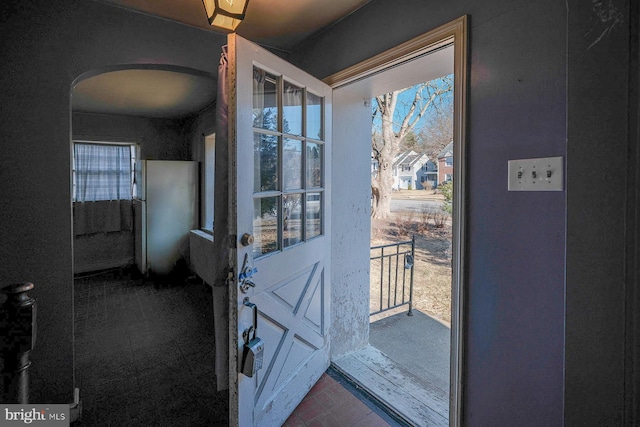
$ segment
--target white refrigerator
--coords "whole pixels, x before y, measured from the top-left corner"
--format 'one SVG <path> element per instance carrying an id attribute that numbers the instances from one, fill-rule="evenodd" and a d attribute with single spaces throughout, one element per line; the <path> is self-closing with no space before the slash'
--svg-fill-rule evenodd
<path id="1" fill-rule="evenodd" d="M 141 160 L 136 163 L 135 176 L 136 195 L 134 199 L 135 261 L 138 268 L 143 274 L 165 275 L 173 271 L 181 259 L 188 263 L 189 257 L 189 231 L 198 228 L 198 163 L 193 161 Z"/>

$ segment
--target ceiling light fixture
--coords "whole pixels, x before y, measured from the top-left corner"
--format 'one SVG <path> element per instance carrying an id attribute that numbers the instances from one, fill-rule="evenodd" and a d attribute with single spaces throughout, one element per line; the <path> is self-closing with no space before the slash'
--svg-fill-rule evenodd
<path id="1" fill-rule="evenodd" d="M 203 0 L 203 2 L 208 18 L 210 25 L 228 31 L 235 31 L 236 27 L 241 23 L 245 16 L 248 0 Z"/>

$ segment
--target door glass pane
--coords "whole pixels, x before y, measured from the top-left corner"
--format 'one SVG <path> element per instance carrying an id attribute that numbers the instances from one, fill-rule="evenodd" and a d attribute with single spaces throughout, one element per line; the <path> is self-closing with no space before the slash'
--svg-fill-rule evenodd
<path id="1" fill-rule="evenodd" d="M 323 157 L 322 152 L 323 146 L 320 144 L 307 142 L 306 156 L 306 172 L 307 188 L 318 188 L 322 187 L 322 159 Z"/>
<path id="2" fill-rule="evenodd" d="M 283 138 L 283 172 L 284 190 L 301 189 L 302 187 L 302 176 L 303 171 L 302 164 L 302 141 L 289 138 Z"/>
<path id="3" fill-rule="evenodd" d="M 283 132 L 295 135 L 302 135 L 302 121 L 303 89 L 285 81 L 284 84 L 283 107 Z"/>
<path id="4" fill-rule="evenodd" d="M 254 192 L 269 191 L 278 189 L 278 137 L 273 135 L 254 133 Z"/>
<path id="5" fill-rule="evenodd" d="M 322 234 L 322 200 L 321 193 L 308 193 L 306 197 L 306 238 L 307 240 Z"/>
<path id="6" fill-rule="evenodd" d="M 253 72 L 253 127 L 260 128 L 276 131 L 278 130 L 278 115 L 277 78 L 261 69 L 254 67 Z"/>
<path id="7" fill-rule="evenodd" d="M 278 195 L 273 197 L 254 198 L 253 230 L 254 234 L 253 255 L 256 257 L 278 250 L 278 221 L 279 199 Z"/>
<path id="8" fill-rule="evenodd" d="M 302 219 L 301 215 L 302 211 L 302 194 L 289 194 L 283 196 L 283 244 L 285 248 L 289 246 L 293 245 L 302 241 Z"/>
<path id="9" fill-rule="evenodd" d="M 307 130 L 306 135 L 307 137 L 319 140 L 323 140 L 322 114 L 323 102 L 323 98 L 308 92 L 307 95 L 307 120 L 306 118 L 307 126 Z"/>

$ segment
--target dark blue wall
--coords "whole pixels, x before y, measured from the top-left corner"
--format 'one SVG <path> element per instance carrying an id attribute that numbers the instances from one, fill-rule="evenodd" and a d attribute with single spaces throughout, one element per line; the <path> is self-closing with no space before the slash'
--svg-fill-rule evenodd
<path id="1" fill-rule="evenodd" d="M 638 7 L 635 1 L 635 14 L 630 14 L 630 1 L 586 2 L 571 0 L 568 5 L 570 11 L 568 23 L 568 89 L 567 209 L 568 227 L 567 234 L 566 291 L 565 420 L 572 425 L 637 425 L 639 415 L 629 400 L 629 393 L 640 384 L 638 372 L 633 373 L 632 353 L 638 350 L 638 329 L 634 332 L 630 317 L 640 309 L 637 302 L 638 283 L 637 272 L 638 253 L 633 247 L 634 240 L 637 249 L 638 182 L 637 51 Z M 635 32 L 635 52 L 630 47 L 630 28 Z M 635 110 L 635 117 L 626 114 Z"/>
<path id="2" fill-rule="evenodd" d="M 562 423 L 563 351 L 565 196 L 564 192 L 508 192 L 506 186 L 507 160 L 566 155 L 565 16 L 564 5 L 551 1 L 544 5 L 537 3 L 502 14 L 480 26 L 471 28 L 471 78 L 469 103 L 468 178 L 468 232 L 469 244 L 468 307 L 465 403 L 465 420 L 471 425 L 558 425 Z"/>

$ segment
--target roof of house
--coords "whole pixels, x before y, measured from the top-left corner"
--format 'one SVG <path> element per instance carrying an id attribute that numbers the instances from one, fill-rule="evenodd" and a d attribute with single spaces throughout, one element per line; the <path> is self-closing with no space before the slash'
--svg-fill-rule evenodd
<path id="1" fill-rule="evenodd" d="M 450 143 L 441 150 L 437 157 L 439 159 L 446 157 L 450 157 L 453 156 L 453 141 L 450 142 Z"/>
<path id="2" fill-rule="evenodd" d="M 423 153 L 417 153 L 413 150 L 409 150 L 399 154 L 395 157 L 393 165 L 395 167 L 402 165 L 408 166 L 412 166 L 416 163 L 420 161 L 425 157 L 429 160 L 427 155 Z"/>

